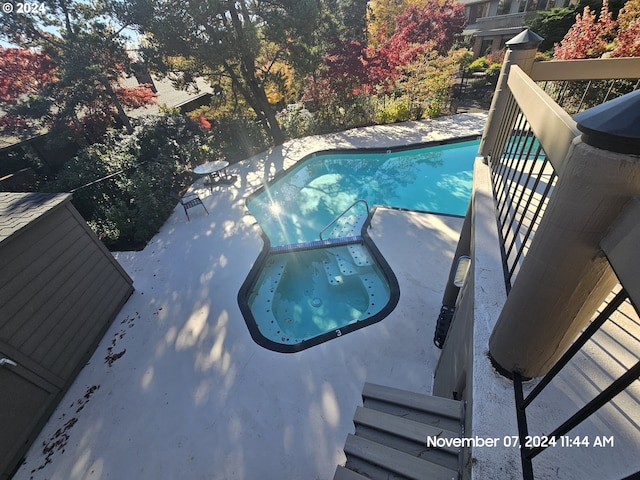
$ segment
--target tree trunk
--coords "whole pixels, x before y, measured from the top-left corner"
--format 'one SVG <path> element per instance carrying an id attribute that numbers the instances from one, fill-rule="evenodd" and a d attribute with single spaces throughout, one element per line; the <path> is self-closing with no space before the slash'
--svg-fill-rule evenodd
<path id="1" fill-rule="evenodd" d="M 118 114 L 118 116 L 121 121 L 129 134 L 133 134 L 133 128 L 127 115 L 110 83 L 109 83 L 108 79 L 103 77 L 101 80 L 108 94 L 116 107 Z"/>
<path id="2" fill-rule="evenodd" d="M 275 110 L 268 101 L 263 88 L 256 84 L 254 93 L 257 97 L 258 103 L 263 113 L 267 124 L 266 127 L 269 134 L 272 138 L 276 146 L 284 143 L 285 139 L 284 133 L 283 133 L 277 120 Z"/>
<path id="3" fill-rule="evenodd" d="M 284 143 L 285 137 L 277 121 L 275 111 L 268 102 L 265 92 L 256 81 L 247 87 L 236 74 L 232 67 L 225 62 L 224 66 L 225 70 L 230 76 L 232 83 L 254 111 L 258 119 L 263 125 L 267 133 L 271 138 L 276 146 Z M 244 82 L 249 83 L 245 77 Z"/>
<path id="4" fill-rule="evenodd" d="M 241 86 L 238 78 L 232 74 L 232 78 L 236 78 L 236 85 L 241 88 L 241 92 L 247 101 L 255 111 L 259 119 L 263 121 L 268 134 L 276 145 L 281 145 L 285 139 L 284 135 L 277 121 L 275 109 L 269 103 L 263 86 L 256 76 L 256 60 L 248 45 L 249 40 L 245 38 L 244 23 L 250 23 L 250 16 L 248 10 L 244 1 L 240 1 L 240 7 L 243 14 L 244 20 L 240 19 L 237 8 L 239 8 L 229 1 L 229 10 L 232 24 L 236 33 L 237 41 L 241 47 L 240 58 L 240 74 L 245 84 Z M 231 70 L 230 66 L 225 63 L 225 67 L 229 73 Z"/>

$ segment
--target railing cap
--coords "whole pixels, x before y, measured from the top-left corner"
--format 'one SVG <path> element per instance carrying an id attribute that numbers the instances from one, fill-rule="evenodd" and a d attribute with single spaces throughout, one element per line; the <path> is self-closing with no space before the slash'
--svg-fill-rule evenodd
<path id="1" fill-rule="evenodd" d="M 510 40 L 505 43 L 507 47 L 512 50 L 523 50 L 528 49 L 537 48 L 544 39 L 529 29 L 524 29 L 521 33 L 514 37 Z"/>
<path id="2" fill-rule="evenodd" d="M 640 155 L 640 89 L 589 109 L 574 116 L 578 129 L 583 132 L 582 139 L 585 143 L 594 147 L 614 152 Z"/>

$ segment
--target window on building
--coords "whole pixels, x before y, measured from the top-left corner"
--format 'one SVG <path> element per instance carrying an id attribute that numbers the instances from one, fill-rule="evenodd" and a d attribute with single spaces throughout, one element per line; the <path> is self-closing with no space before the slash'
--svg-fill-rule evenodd
<path id="1" fill-rule="evenodd" d="M 482 18 L 488 16 L 489 9 L 490 5 L 490 2 L 485 2 L 483 3 L 479 3 L 473 4 L 468 7 L 468 23 L 470 24 L 475 23 L 478 18 Z"/>
<path id="2" fill-rule="evenodd" d="M 518 12 L 529 12 L 547 9 L 547 0 L 520 0 Z M 549 0 L 553 2 L 555 0 Z"/>
<path id="3" fill-rule="evenodd" d="M 511 5 L 511 0 L 499 0 L 497 15 L 505 15 L 510 13 Z"/>
<path id="4" fill-rule="evenodd" d="M 482 39 L 482 42 L 480 52 L 480 56 L 485 56 L 490 52 L 491 52 L 493 41 L 493 37 L 486 37 Z"/>

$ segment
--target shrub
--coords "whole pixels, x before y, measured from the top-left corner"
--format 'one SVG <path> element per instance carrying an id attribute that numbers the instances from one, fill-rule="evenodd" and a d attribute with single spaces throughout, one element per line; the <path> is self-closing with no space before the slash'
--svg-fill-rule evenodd
<path id="1" fill-rule="evenodd" d="M 400 122 L 409 120 L 411 117 L 411 112 L 408 99 L 404 96 L 399 98 L 385 98 L 382 106 L 377 109 L 375 114 L 375 118 L 377 122 L 382 124 Z"/>
<path id="2" fill-rule="evenodd" d="M 501 64 L 497 63 L 492 63 L 485 71 L 486 77 L 486 81 L 494 87 L 497 83 L 502 66 Z"/>
<path id="3" fill-rule="evenodd" d="M 216 155 L 233 163 L 262 151 L 270 146 L 269 139 L 255 116 L 245 109 L 219 108 L 211 106 L 205 106 L 188 113 L 189 117 L 201 125 L 208 124 L 206 131 L 211 145 L 216 145 Z"/>
<path id="4" fill-rule="evenodd" d="M 548 61 L 552 59 L 553 57 L 553 53 L 552 51 L 542 52 L 538 51 L 535 55 L 534 61 L 538 62 L 541 61 Z"/>
<path id="5" fill-rule="evenodd" d="M 469 51 L 465 49 L 451 50 L 448 55 L 442 56 L 433 51 L 424 53 L 416 57 L 414 61 L 406 65 L 398 86 L 407 98 L 410 112 L 410 119 L 417 120 L 437 116 L 443 113 L 450 104 L 451 95 L 456 75 L 459 71 L 460 62 L 468 58 Z"/>
<path id="6" fill-rule="evenodd" d="M 87 147 L 69 162 L 46 189 L 50 191 L 74 191 L 73 203 L 101 240 L 112 250 L 141 248 L 156 233 L 173 210 L 175 203 L 171 198 L 171 192 L 182 192 L 191 181 L 188 171 L 211 151 L 200 127 L 183 115 L 166 113 L 155 117 L 147 117 L 140 120 L 130 135 L 122 131 L 109 131 L 101 142 Z"/>
<path id="7" fill-rule="evenodd" d="M 336 97 L 334 101 L 330 101 L 317 105 L 317 109 L 313 113 L 314 119 L 315 133 L 319 134 L 330 133 L 338 131 L 370 125 L 374 123 L 375 110 L 373 97 L 362 94 L 340 99 Z"/>
<path id="8" fill-rule="evenodd" d="M 490 67 L 494 64 L 503 64 L 506 53 L 506 49 L 499 49 L 501 50 L 496 50 L 491 52 L 487 54 L 486 58 L 489 63 L 489 67 Z"/>
<path id="9" fill-rule="evenodd" d="M 278 113 L 277 118 L 279 123 L 289 138 L 299 138 L 314 133 L 315 127 L 314 117 L 309 110 L 306 109 L 303 104 L 297 103 L 288 105 L 285 109 Z"/>
<path id="10" fill-rule="evenodd" d="M 482 71 L 489 67 L 490 64 L 486 57 L 479 57 L 469 64 L 469 66 L 467 67 L 469 71 L 473 72 Z"/>

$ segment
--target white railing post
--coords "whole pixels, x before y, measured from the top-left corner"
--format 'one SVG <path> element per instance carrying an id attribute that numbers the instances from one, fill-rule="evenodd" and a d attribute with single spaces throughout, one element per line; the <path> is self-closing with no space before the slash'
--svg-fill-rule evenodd
<path id="1" fill-rule="evenodd" d="M 506 129 L 512 129 L 516 119 L 516 110 L 508 108 L 513 99 L 507 84 L 510 69 L 512 65 L 517 65 L 527 74 L 531 72 L 538 46 L 543 39 L 533 32 L 527 29 L 506 43 L 508 48 L 505 57 L 490 108 L 487 121 L 479 149 L 479 154 L 485 157 L 500 154 L 504 148 L 505 139 L 498 141 L 500 131 Z"/>
<path id="2" fill-rule="evenodd" d="M 489 340 L 489 351 L 494 364 L 505 373 L 518 372 L 524 377 L 536 377 L 547 373 L 588 322 L 615 285 L 617 280 L 601 250 L 600 243 L 627 203 L 640 192 L 640 90 L 588 110 L 574 117 L 583 138 L 575 140 L 536 233 Z"/>

